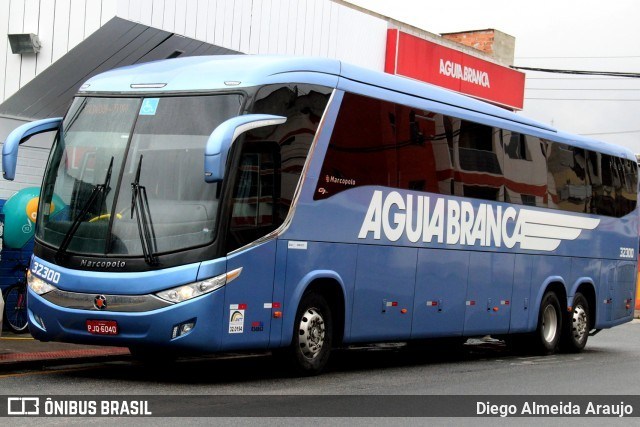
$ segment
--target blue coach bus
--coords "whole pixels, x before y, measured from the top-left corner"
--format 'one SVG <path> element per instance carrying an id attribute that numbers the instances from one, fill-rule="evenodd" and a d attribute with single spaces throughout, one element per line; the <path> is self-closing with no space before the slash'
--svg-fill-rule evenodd
<path id="1" fill-rule="evenodd" d="M 336 60 L 242 56 L 179 58 L 127 67 L 94 76 L 82 86 L 65 117 L 25 124 L 10 135 L 3 148 L 3 174 L 13 180 L 19 143 L 40 132 L 57 132 L 43 179 L 29 279 L 29 329 L 36 339 L 129 347 L 135 356 L 153 358 L 155 354 L 261 349 L 280 350 L 305 374 L 321 372 L 333 347 L 363 342 L 404 341 L 489 335 L 517 338 L 543 353 L 582 350 L 590 334 L 632 320 L 638 249 L 638 168 L 633 154 L 625 149 L 562 132 L 491 105 L 429 85 L 352 66 Z"/>

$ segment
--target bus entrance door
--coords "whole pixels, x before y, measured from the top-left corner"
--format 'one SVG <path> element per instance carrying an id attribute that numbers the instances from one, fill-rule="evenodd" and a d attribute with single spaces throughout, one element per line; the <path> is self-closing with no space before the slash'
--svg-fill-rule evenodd
<path id="1" fill-rule="evenodd" d="M 235 349 L 268 347 L 269 342 L 271 319 L 271 309 L 265 309 L 272 300 L 276 252 L 276 241 L 272 240 L 259 245 L 229 256 L 227 263 L 227 272 L 242 268 L 240 275 L 234 280 L 225 286 L 225 297 L 223 335 L 223 346 L 224 350 Z"/>

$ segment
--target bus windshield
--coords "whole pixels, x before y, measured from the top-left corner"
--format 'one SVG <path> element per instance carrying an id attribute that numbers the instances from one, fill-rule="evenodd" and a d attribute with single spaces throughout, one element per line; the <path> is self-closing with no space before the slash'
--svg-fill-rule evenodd
<path id="1" fill-rule="evenodd" d="M 207 185 L 203 176 L 203 158 L 207 138 L 220 123 L 239 114 L 244 98 L 239 94 L 220 94 L 213 96 L 182 96 L 149 98 L 89 97 L 76 98 L 64 120 L 54 145 L 44 177 L 41 208 L 39 212 L 37 236 L 40 241 L 63 252 L 97 255 L 148 256 L 148 252 L 164 253 L 207 244 L 214 240 L 220 183 Z"/>

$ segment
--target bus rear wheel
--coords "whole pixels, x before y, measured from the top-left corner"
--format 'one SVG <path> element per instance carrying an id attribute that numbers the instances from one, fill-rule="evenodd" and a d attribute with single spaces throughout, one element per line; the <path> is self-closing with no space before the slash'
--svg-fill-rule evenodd
<path id="1" fill-rule="evenodd" d="M 285 352 L 285 356 L 296 374 L 307 376 L 316 375 L 322 372 L 328 361 L 333 341 L 333 325 L 331 311 L 324 297 L 314 293 L 310 293 L 302 297 L 295 319 L 292 344 Z"/>
<path id="2" fill-rule="evenodd" d="M 562 332 L 562 314 L 559 301 L 555 293 L 550 291 L 542 297 L 538 319 L 538 325 L 535 334 L 535 343 L 538 351 L 543 354 L 552 354 L 556 352 L 559 344 Z"/>
<path id="3" fill-rule="evenodd" d="M 564 329 L 560 346 L 563 351 L 570 352 L 579 352 L 585 348 L 588 339 L 590 328 L 590 321 L 591 323 L 588 301 L 579 291 L 574 297 L 572 310 L 567 319 Z"/>

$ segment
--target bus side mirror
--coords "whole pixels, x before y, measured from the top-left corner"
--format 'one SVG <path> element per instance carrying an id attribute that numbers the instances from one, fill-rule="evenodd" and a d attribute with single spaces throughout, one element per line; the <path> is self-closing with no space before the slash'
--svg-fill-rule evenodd
<path id="1" fill-rule="evenodd" d="M 18 149 L 19 145 L 26 141 L 31 137 L 37 134 L 57 130 L 62 122 L 62 118 L 50 118 L 24 124 L 13 130 L 8 136 L 3 146 L 2 157 L 3 177 L 7 180 L 13 180 L 15 177 Z"/>
<path id="2" fill-rule="evenodd" d="M 253 129 L 267 126 L 278 125 L 286 122 L 286 117 L 280 116 L 261 114 L 253 114 L 249 115 L 243 115 L 231 118 L 221 124 L 213 131 L 208 140 L 205 149 L 204 169 L 206 182 L 210 183 L 222 181 L 225 173 L 225 168 L 229 152 L 232 145 L 239 135 L 245 132 Z"/>

